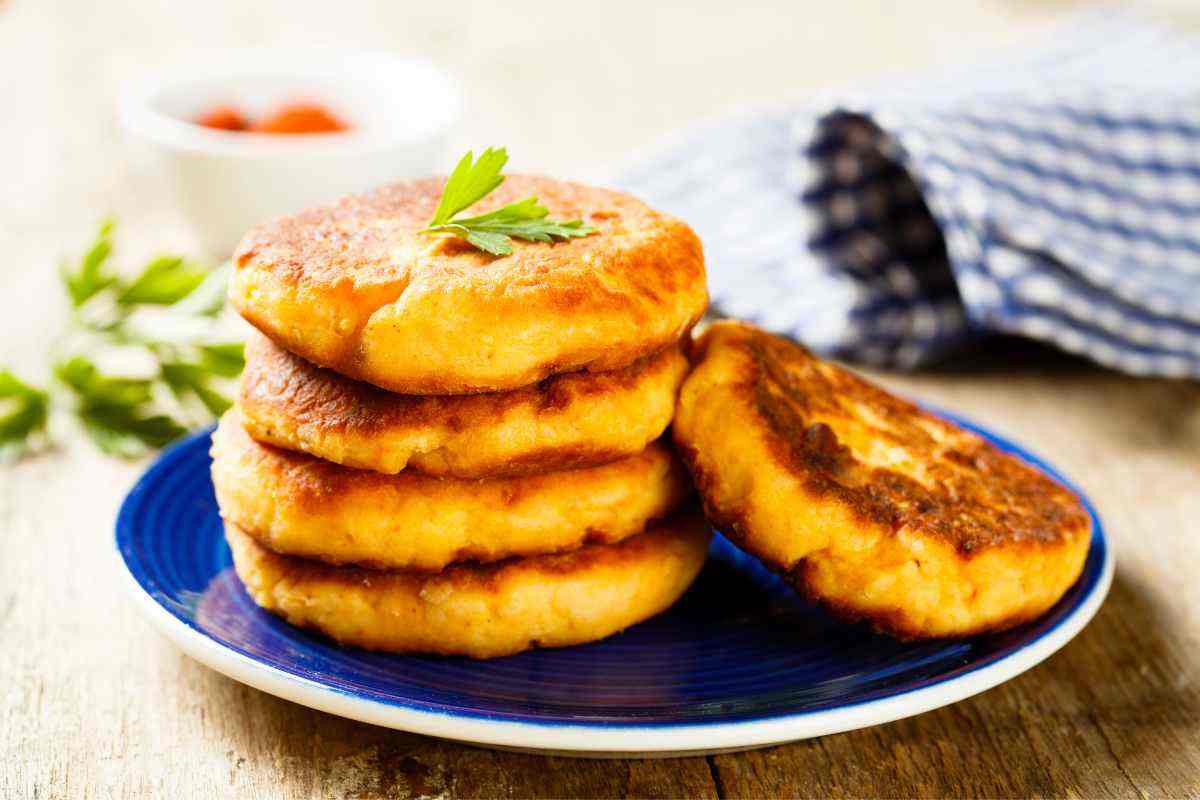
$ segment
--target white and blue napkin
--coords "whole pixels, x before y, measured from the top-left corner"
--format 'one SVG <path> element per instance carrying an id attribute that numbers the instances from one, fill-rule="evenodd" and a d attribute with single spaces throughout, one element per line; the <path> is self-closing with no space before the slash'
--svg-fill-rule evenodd
<path id="1" fill-rule="evenodd" d="M 1133 374 L 1200 378 L 1200 42 L 1127 17 L 1082 21 L 1054 31 L 1049 42 L 1002 62 L 783 109 L 749 114 L 686 132 L 624 173 L 619 183 L 652 204 L 688 219 L 704 241 L 716 311 L 789 334 L 827 354 L 879 365 L 910 367 L 926 364 L 976 337 L 996 331 L 1040 340 Z"/>

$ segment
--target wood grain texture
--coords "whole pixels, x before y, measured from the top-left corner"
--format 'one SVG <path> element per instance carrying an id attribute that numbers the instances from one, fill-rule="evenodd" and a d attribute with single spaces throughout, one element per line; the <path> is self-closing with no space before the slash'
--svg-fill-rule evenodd
<path id="1" fill-rule="evenodd" d="M 120 591 L 109 543 L 117 504 L 142 467 L 110 461 L 63 430 L 59 449 L 0 470 L 0 798 L 173 798 L 977 796 L 1176 797 L 1200 795 L 1200 449 L 1200 385 L 1130 379 L 1027 348 L 992 349 L 935 373 L 879 376 L 890 386 L 972 416 L 1048 455 L 1098 500 L 1120 564 L 1111 597 L 1089 629 L 1049 661 L 1014 681 L 952 707 L 877 728 L 753 752 L 678 760 L 582 761 L 485 750 L 361 725 L 287 703 L 228 680 L 183 656 L 139 618 Z M 710 9 L 620 1 L 581 10 L 588 22 L 553 32 L 525 21 L 545 10 L 532 4 L 340 2 L 334 15 L 326 2 L 182 3 L 9 0 L 0 4 L 0 79 L 7 112 L 0 126 L 0 362 L 40 380 L 46 344 L 62 317 L 53 267 L 59 255 L 79 250 L 96 220 L 110 210 L 122 220 L 117 246 L 130 262 L 158 247 L 188 248 L 194 241 L 157 164 L 118 137 L 111 103 L 120 80 L 188 45 L 289 43 L 379 46 L 439 58 L 460 72 L 473 106 L 460 138 L 469 144 L 507 143 L 521 168 L 587 178 L 655 136 L 732 103 L 761 101 L 968 52 L 1021 34 L 1044 19 L 1045 4 L 829 3 L 820 17 L 789 3 L 713 4 Z M 516 109 L 510 98 L 533 79 L 557 102 Z"/>

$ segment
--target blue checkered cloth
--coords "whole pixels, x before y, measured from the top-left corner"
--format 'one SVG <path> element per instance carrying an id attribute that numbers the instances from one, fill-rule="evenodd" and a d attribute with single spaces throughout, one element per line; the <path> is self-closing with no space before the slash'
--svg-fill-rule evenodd
<path id="1" fill-rule="evenodd" d="M 715 310 L 792 335 L 824 353 L 878 365 L 913 367 L 928 363 L 982 335 L 996 331 L 1040 340 L 1133 374 L 1200 378 L 1200 42 L 1125 16 L 1075 20 L 1018 57 L 845 96 L 819 98 L 801 107 L 754 112 L 685 132 L 624 172 L 618 183 L 653 204 L 689 220 L 704 242 Z"/>

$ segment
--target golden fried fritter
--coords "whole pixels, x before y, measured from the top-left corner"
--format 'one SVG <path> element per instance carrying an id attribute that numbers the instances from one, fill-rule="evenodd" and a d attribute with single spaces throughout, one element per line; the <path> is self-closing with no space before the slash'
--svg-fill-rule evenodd
<path id="1" fill-rule="evenodd" d="M 636 455 L 662 434 L 673 416 L 678 389 L 690 366 L 677 344 L 616 371 L 598 373 L 578 372 L 554 376 L 532 386 L 505 392 L 458 396 L 400 396 L 314 366 L 256 334 L 248 340 L 239 404 L 247 431 L 256 439 L 285 448 L 307 452 L 338 464 L 388 473 L 409 469 L 432 475 L 464 478 L 509 476 L 593 466 Z"/>
<path id="2" fill-rule="evenodd" d="M 696 368 L 684 383 L 672 431 L 717 528 L 838 616 L 869 621 L 878 629 L 905 638 L 963 636 L 1010 627 L 1040 615 L 1054 604 L 1080 575 L 1090 541 L 1090 519 L 1075 496 L 1040 471 L 969 433 L 810 353 L 798 345 L 745 324 L 722 321 L 705 332 L 695 348 Z"/>
<path id="3" fill-rule="evenodd" d="M 315 629 L 344 644 L 391 652 L 460 655 L 485 658 L 512 654 L 536 647 L 559 647 L 602 639 L 668 609 L 688 588 L 705 561 L 711 529 L 699 513 L 685 512 L 658 523 L 646 532 L 613 545 L 593 544 L 565 554 L 512 559 L 490 565 L 456 565 L 436 574 L 341 567 L 273 553 L 228 522 L 225 529 L 237 572 L 256 604 L 296 625 Z"/>
<path id="4" fill-rule="evenodd" d="M 692 492 L 686 472 L 668 445 L 656 442 L 637 455 L 598 467 L 494 480 L 466 480 L 432 477 L 406 471 L 394 476 L 344 467 L 310 456 L 256 442 L 244 431 L 236 408 L 225 415 L 213 436 L 213 480 L 222 516 L 274 551 L 336 563 L 352 563 L 381 568 L 437 570 L 457 560 L 491 561 L 512 556 L 559 552 L 590 542 L 613 543 L 643 531 L 648 521 L 668 515 Z"/>
<path id="5" fill-rule="evenodd" d="M 471 210 L 480 213 L 534 194 L 556 219 L 581 219 L 598 230 L 593 235 L 554 244 L 514 241 L 512 255 L 494 258 L 455 238 L 419 233 L 433 216 L 445 179 L 408 181 L 258 226 L 245 237 L 235 253 L 229 299 L 245 318 L 283 347 L 319 365 L 399 393 L 413 395 L 481 393 L 519 388 L 557 373 L 576 370 L 603 371 L 621 368 L 673 344 L 703 313 L 708 302 L 700 241 L 683 222 L 654 211 L 629 195 L 540 177 L 513 176 Z"/>

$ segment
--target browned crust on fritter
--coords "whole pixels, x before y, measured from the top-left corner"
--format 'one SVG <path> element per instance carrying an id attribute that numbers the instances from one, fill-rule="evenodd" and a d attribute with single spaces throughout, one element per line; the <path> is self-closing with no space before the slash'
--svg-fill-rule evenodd
<path id="1" fill-rule="evenodd" d="M 502 500 L 506 506 L 515 505 L 529 493 L 540 491 L 544 483 L 561 479 L 567 475 L 579 477 L 581 492 L 590 473 L 586 470 L 565 470 L 558 473 L 545 473 L 488 480 L 441 478 L 406 472 L 390 475 L 344 467 L 304 453 L 285 449 L 253 440 L 239 423 L 240 419 L 234 418 L 228 424 L 222 423 L 224 435 L 228 437 L 241 458 L 260 464 L 262 471 L 286 476 L 289 497 L 302 507 L 316 511 L 324 508 L 329 499 L 344 495 L 352 488 L 364 496 L 372 492 L 395 491 L 399 486 L 406 492 L 420 495 L 423 487 L 432 487 L 450 482 L 469 487 L 488 485 L 502 487 Z M 651 444 L 646 450 L 654 452 L 658 458 L 667 458 L 671 451 L 669 439 Z M 594 532 L 595 537 L 603 537 L 603 532 Z M 609 467 L 618 466 L 610 462 Z"/>
<path id="2" fill-rule="evenodd" d="M 713 502 L 717 494 L 717 479 L 708 472 L 699 456 L 698 451 L 675 436 L 674 440 L 675 450 L 690 474 L 705 516 L 715 528 L 735 544 L 744 548 L 748 542 L 744 533 L 748 515 L 743 509 L 733 508 Z M 780 575 L 786 575 L 789 569 L 788 565 L 755 555 L 769 568 Z"/>
<path id="3" fill-rule="evenodd" d="M 588 468 L 486 480 L 432 477 L 406 470 L 394 475 L 348 468 L 305 454 L 258 442 L 247 434 L 236 407 L 223 418 L 213 436 L 213 484 L 222 516 L 275 552 L 337 564 L 350 563 L 376 569 L 406 569 L 437 572 L 459 561 L 484 562 L 571 550 L 585 544 L 613 543 L 641 533 L 649 522 L 666 516 L 690 497 L 692 486 L 668 442 L 653 442 L 635 456 Z"/>
<path id="4" fill-rule="evenodd" d="M 814 590 L 808 574 L 811 568 L 810 562 L 805 561 L 790 570 L 781 570 L 775 565 L 766 565 L 774 572 L 781 575 L 806 602 L 818 606 L 832 617 L 848 624 L 864 624 L 877 633 L 885 634 L 902 641 L 918 641 L 934 639 L 957 639 L 962 635 L 931 635 L 923 629 L 912 625 L 906 615 L 899 611 L 889 613 L 865 612 L 851 605 L 820 594 Z M 1049 606 L 1036 607 L 1023 607 L 1018 611 L 971 628 L 970 635 L 975 636 L 1005 631 L 1036 619 L 1048 610 Z"/>
<path id="5" fill-rule="evenodd" d="M 601 639 L 665 610 L 686 590 L 703 566 L 711 530 L 698 512 L 685 510 L 616 545 L 586 545 L 570 553 L 509 559 L 487 565 L 455 565 L 435 574 L 400 570 L 376 571 L 352 567 L 337 567 L 271 552 L 234 524 L 226 522 L 226 535 L 238 574 L 256 604 L 298 626 L 314 630 L 348 645 L 387 652 L 413 652 L 491 658 L 540 647 L 559 647 Z"/>
<path id="6" fill-rule="evenodd" d="M 327 459 L 342 461 L 338 456 L 306 442 L 297 433 L 298 428 L 319 431 L 322 438 L 374 439 L 389 433 L 434 437 L 438 431 L 474 432 L 499 424 L 512 410 L 523 409 L 544 420 L 572 406 L 586 407 L 604 398 L 632 394 L 642 383 L 664 381 L 664 389 L 672 382 L 671 405 L 688 367 L 678 343 L 620 369 L 604 372 L 572 372 L 551 376 L 536 384 L 508 391 L 471 395 L 399 395 L 311 364 L 256 332 L 248 336 L 239 403 L 250 432 L 261 440 L 278 446 L 304 450 Z M 468 468 L 431 465 L 419 448 L 412 452 L 406 468 L 429 474 L 466 478 L 507 477 L 595 466 L 633 455 L 664 431 L 669 415 L 654 430 L 644 431 L 641 437 L 630 436 L 627 447 L 619 448 L 590 439 L 569 444 L 539 444 L 536 448 L 515 454 L 505 453 L 503 459 L 477 456 L 478 462 Z M 353 466 L 390 471 L 373 463 L 342 462 Z M 638 420 L 636 427 L 650 425 L 649 420 Z M 622 425 L 623 420 L 613 419 L 613 426 Z M 437 449 L 446 443 L 438 439 Z"/>
<path id="7" fill-rule="evenodd" d="M 582 219 L 598 231 L 593 235 L 553 244 L 513 241 L 513 254 L 496 259 L 453 237 L 434 237 L 419 233 L 431 219 L 442 192 L 444 177 L 406 181 L 260 225 L 246 235 L 233 255 L 236 270 L 253 269 L 268 277 L 277 291 L 339 303 L 355 297 L 354 305 L 368 308 L 365 316 L 343 320 L 350 328 L 335 335 L 336 344 L 314 346 L 308 336 L 273 317 L 249 298 L 230 295 L 241 314 L 267 335 L 315 363 L 398 392 L 414 394 L 462 394 L 503 390 L 535 382 L 555 373 L 580 369 L 603 371 L 620 368 L 666 348 L 700 318 L 707 304 L 701 242 L 687 225 L 619 192 L 541 177 L 513 175 L 471 210 L 478 214 L 534 194 L 555 218 Z M 363 368 L 362 334 L 371 311 L 396 302 L 408 291 L 439 292 L 451 286 L 502 314 L 521 313 L 622 329 L 621 341 L 605 344 L 602 335 L 586 337 L 497 386 L 467 383 L 451 374 L 423 373 L 419 379 L 396 378 Z"/>
<path id="8" fill-rule="evenodd" d="M 925 411 L 845 369 L 817 358 L 798 343 L 745 326 L 746 333 L 737 343 L 751 358 L 752 364 L 736 387 L 757 411 L 778 464 L 797 476 L 811 494 L 842 504 L 864 522 L 885 526 L 894 531 L 904 528 L 948 541 L 965 557 L 986 548 L 1030 542 L 1049 544 L 1063 542 L 1068 532 L 1088 527 L 1089 520 L 1077 496 L 1045 474 L 970 432 Z M 862 464 L 839 438 L 838 419 L 867 428 L 857 433 L 901 447 L 921 460 L 929 480 L 921 482 L 894 470 Z M 863 410 L 876 418 L 864 423 Z"/>
<path id="9" fill-rule="evenodd" d="M 721 321 L 707 330 L 691 348 L 694 370 L 682 388 L 673 430 L 678 452 L 691 473 L 710 521 L 733 541 L 784 578 L 802 594 L 844 620 L 869 622 L 875 629 L 905 639 L 959 637 L 1006 629 L 1035 618 L 1050 608 L 1080 575 L 1090 539 L 1090 518 L 1074 494 L 1032 466 L 997 449 L 978 436 L 930 414 L 839 367 L 817 359 L 800 346 L 745 324 Z"/>
<path id="10" fill-rule="evenodd" d="M 810 577 L 811 563 L 806 559 L 790 566 L 753 549 L 745 530 L 748 513 L 743 509 L 723 507 L 708 500 L 714 495 L 715 478 L 707 473 L 693 448 L 676 443 L 676 449 L 693 478 L 705 516 L 722 534 L 740 548 L 752 553 L 768 569 L 782 578 L 807 602 L 818 606 L 831 616 L 847 624 L 865 624 L 875 631 L 905 641 L 926 640 L 932 638 L 957 638 L 957 636 L 938 637 L 911 625 L 907 615 L 899 611 L 892 613 L 865 612 L 851 605 L 815 592 Z M 971 636 L 1006 630 L 1036 619 L 1048 610 L 1048 606 L 1038 608 L 1026 607 L 1017 612 L 972 629 Z M 1041 545 L 1027 541 L 1010 546 L 1019 549 L 1035 550 Z M 959 553 L 963 558 L 970 558 L 971 553 Z"/>
<path id="11" fill-rule="evenodd" d="M 456 588 L 494 591 L 499 580 L 515 568 L 531 568 L 545 574 L 565 575 L 589 570 L 602 565 L 616 566 L 643 558 L 645 553 L 655 546 L 657 540 L 678 528 L 703 527 L 694 510 L 682 509 L 665 519 L 652 523 L 646 532 L 615 542 L 592 542 L 566 552 L 507 558 L 486 563 L 472 562 L 451 564 L 436 573 L 417 570 L 376 569 L 346 564 L 337 564 L 276 553 L 275 557 L 286 560 L 292 577 L 298 581 L 313 579 L 349 587 L 392 584 L 420 587 L 434 576 L 451 582 Z M 270 550 L 239 526 L 226 522 L 227 526 L 265 551 Z"/>
<path id="12" fill-rule="evenodd" d="M 463 486 L 493 485 L 503 487 L 503 497 L 505 505 L 514 505 L 530 492 L 538 491 L 545 481 L 559 479 L 566 474 L 580 476 L 580 492 L 587 486 L 582 482 L 589 474 L 587 470 L 564 470 L 554 473 L 512 476 L 494 480 L 473 480 L 406 473 L 387 475 L 346 467 L 303 453 L 253 441 L 239 424 L 230 423 L 227 434 L 239 447 L 242 457 L 265 463 L 262 470 L 286 476 L 289 496 L 299 504 L 315 511 L 321 509 L 329 499 L 345 494 L 352 488 L 362 494 L 393 491 L 402 486 L 404 492 L 420 493 L 422 487 L 436 486 L 439 481 L 459 483 Z M 671 453 L 670 440 L 650 444 L 648 448 L 656 453 Z"/>

